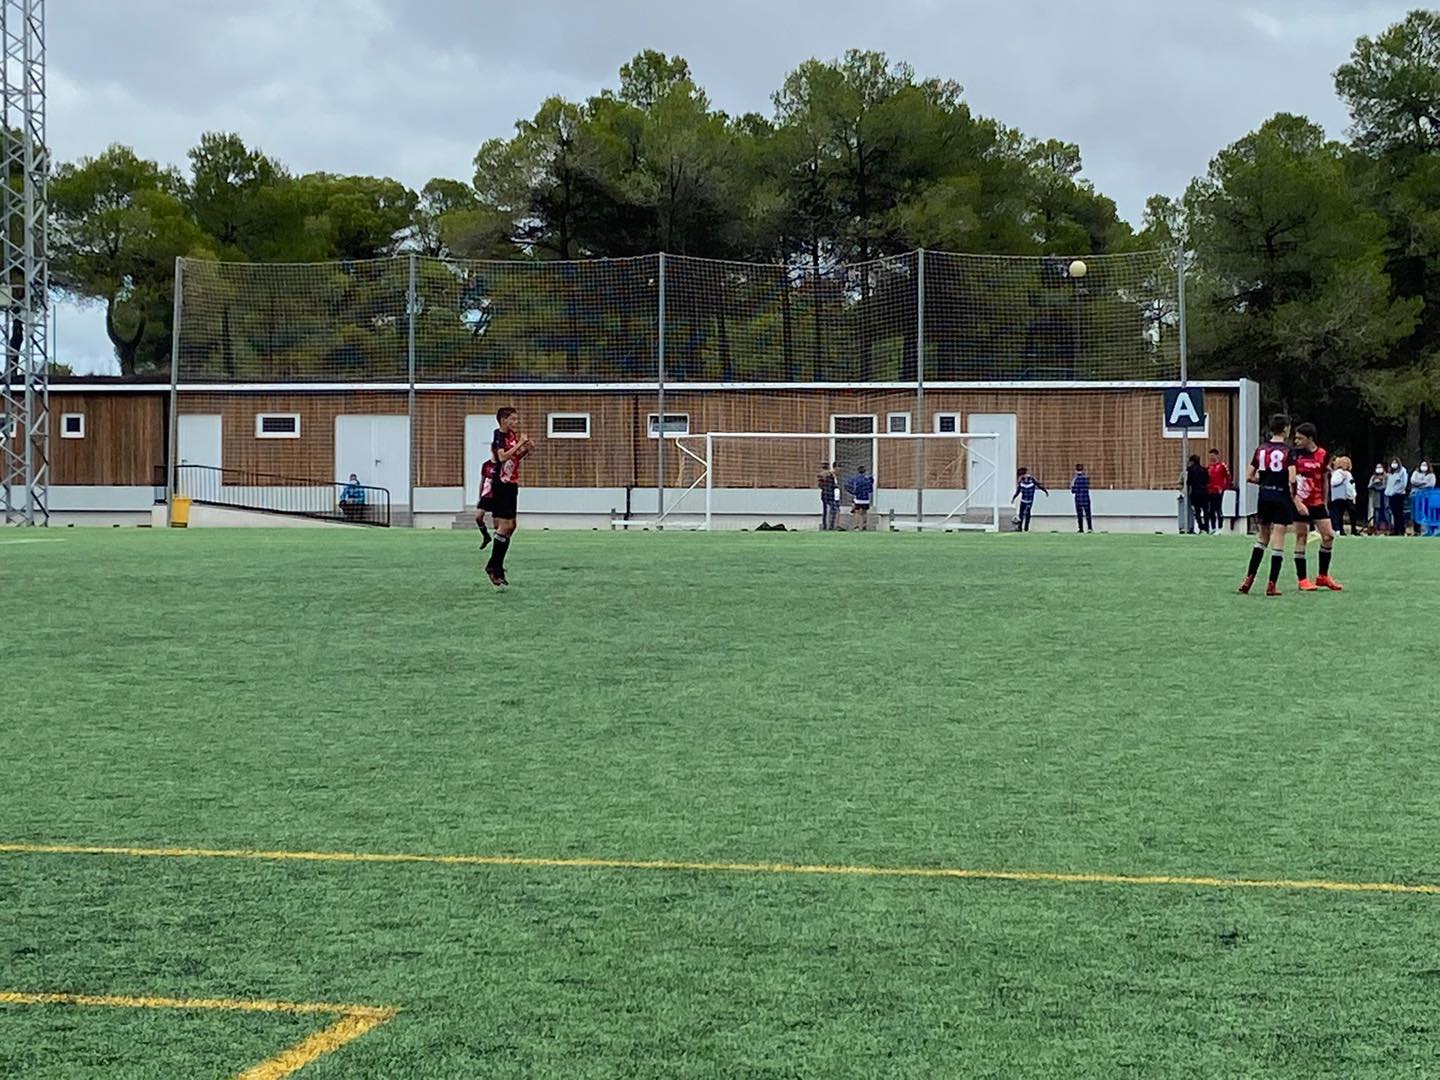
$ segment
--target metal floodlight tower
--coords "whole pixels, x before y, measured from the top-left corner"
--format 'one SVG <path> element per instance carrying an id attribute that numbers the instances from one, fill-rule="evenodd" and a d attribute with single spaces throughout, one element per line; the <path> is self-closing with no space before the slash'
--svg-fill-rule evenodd
<path id="1" fill-rule="evenodd" d="M 0 121 L 0 317 L 4 354 L 0 380 L 0 492 L 5 524 L 45 525 L 49 518 L 49 366 L 47 200 L 49 153 L 45 130 L 46 104 L 44 0 L 0 0 L 0 103 L 4 114 Z"/>

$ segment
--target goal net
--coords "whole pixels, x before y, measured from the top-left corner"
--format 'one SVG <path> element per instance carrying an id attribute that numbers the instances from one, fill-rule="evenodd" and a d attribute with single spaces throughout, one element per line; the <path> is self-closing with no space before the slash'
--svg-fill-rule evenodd
<path id="1" fill-rule="evenodd" d="M 1000 473 L 999 437 L 993 433 L 946 432 L 925 434 L 833 431 L 829 432 L 722 432 L 671 436 L 673 467 L 665 513 L 653 517 L 615 519 L 615 527 L 730 530 L 783 526 L 792 529 L 850 530 L 909 529 L 998 531 L 1002 505 L 1010 494 Z"/>
<path id="2" fill-rule="evenodd" d="M 1159 381 L 1177 377 L 1179 322 L 1174 254 L 1158 251 L 1072 258 L 975 256 L 925 251 L 846 265 L 819 256 L 758 265 L 667 255 L 571 262 L 451 260 L 409 255 L 359 262 L 280 266 L 182 260 L 172 376 L 176 408 L 170 462 L 369 486 L 385 489 L 398 518 L 443 525 L 473 503 L 499 408 L 516 407 L 538 450 L 523 465 L 527 512 L 587 525 L 693 515 L 702 494 L 692 453 L 707 433 L 778 433 L 785 437 L 718 439 L 710 469 L 714 501 L 746 498 L 772 517 L 787 505 L 778 493 L 818 504 L 817 465 L 839 460 L 842 475 L 863 457 L 874 470 L 878 509 L 926 527 L 955 491 L 971 495 L 959 518 L 976 512 L 971 454 L 979 434 L 1000 433 L 1001 506 L 1019 464 L 1060 483 L 1078 461 L 1092 467 L 1094 487 L 1172 484 L 1180 466 L 1178 443 L 1158 445 Z"/>

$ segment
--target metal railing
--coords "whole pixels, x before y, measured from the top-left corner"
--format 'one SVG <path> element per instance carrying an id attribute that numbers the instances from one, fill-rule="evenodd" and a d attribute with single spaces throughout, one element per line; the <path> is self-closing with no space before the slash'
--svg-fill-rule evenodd
<path id="1" fill-rule="evenodd" d="M 183 464 L 176 467 L 176 494 L 191 499 L 193 503 L 369 526 L 389 527 L 391 523 L 390 492 L 385 488 L 283 476 L 244 470 Z M 164 466 L 156 466 L 156 491 L 164 490 Z"/>

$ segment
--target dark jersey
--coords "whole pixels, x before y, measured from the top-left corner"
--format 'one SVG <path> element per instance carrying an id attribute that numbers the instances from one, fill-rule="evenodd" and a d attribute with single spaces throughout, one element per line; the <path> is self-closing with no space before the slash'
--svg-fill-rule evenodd
<path id="1" fill-rule="evenodd" d="M 1326 474 L 1329 468 L 1329 454 L 1323 447 L 1317 447 L 1312 451 L 1300 449 L 1295 450 L 1294 461 L 1297 471 L 1297 495 L 1307 507 L 1324 507 L 1326 503 L 1326 489 L 1328 485 Z"/>
<path id="2" fill-rule="evenodd" d="M 492 437 L 492 459 L 498 464 L 498 482 L 510 484 L 519 484 L 520 464 L 519 456 L 512 457 L 508 460 L 501 462 L 498 457 L 498 453 L 510 450 L 520 439 L 520 434 L 496 428 Z"/>
<path id="3" fill-rule="evenodd" d="M 1258 475 L 1259 495 L 1262 500 L 1289 500 L 1291 496 L 1289 470 L 1294 460 L 1294 453 L 1291 447 L 1282 442 L 1266 442 L 1255 451 L 1252 461 Z"/>

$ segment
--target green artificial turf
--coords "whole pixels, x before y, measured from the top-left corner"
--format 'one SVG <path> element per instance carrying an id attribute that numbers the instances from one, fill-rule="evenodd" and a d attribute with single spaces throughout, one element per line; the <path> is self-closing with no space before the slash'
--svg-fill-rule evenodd
<path id="1" fill-rule="evenodd" d="M 43 544 L 0 544 L 0 593 L 6 606 L 0 843 L 442 853 L 1440 883 L 1440 750 L 1433 645 L 1440 618 L 1440 545 L 1420 540 L 1344 539 L 1335 563 L 1345 594 L 1297 595 L 1288 565 L 1282 600 L 1234 596 L 1249 545 L 1239 539 L 1123 536 L 518 534 L 503 595 L 484 582 L 475 534 L 341 531 L 68 531 Z M 1440 896 L 681 871 L 287 862 L 0 853 L 0 991 L 275 999 L 398 1006 L 398 1018 L 300 1072 L 300 1077 L 671 1076 L 1427 1076 L 1440 1074 Z M 0 1004 L 0 1075 L 72 1077 L 213 1076 L 240 1071 L 330 1020 Z"/>

